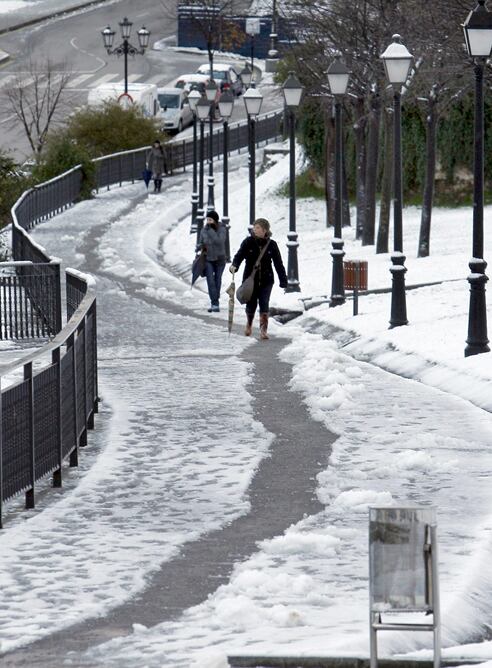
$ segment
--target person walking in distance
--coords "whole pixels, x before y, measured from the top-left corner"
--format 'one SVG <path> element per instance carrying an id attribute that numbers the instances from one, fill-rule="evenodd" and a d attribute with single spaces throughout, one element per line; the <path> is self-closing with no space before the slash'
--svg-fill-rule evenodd
<path id="1" fill-rule="evenodd" d="M 260 315 L 260 339 L 265 340 L 269 338 L 268 334 L 269 304 L 271 292 L 274 284 L 274 276 L 272 262 L 278 276 L 280 287 L 285 289 L 287 285 L 287 276 L 278 245 L 271 237 L 270 223 L 265 218 L 257 218 L 254 223 L 252 235 L 244 239 L 229 268 L 231 273 L 235 273 L 244 259 L 245 265 L 243 281 L 251 274 L 262 250 L 267 245 L 260 262 L 260 266 L 255 276 L 253 295 L 246 305 L 246 316 L 247 320 L 244 334 L 249 337 L 252 333 L 252 327 L 255 314 L 258 304 Z"/>
<path id="2" fill-rule="evenodd" d="M 152 178 L 154 182 L 154 193 L 161 192 L 163 174 L 167 172 L 167 166 L 165 153 L 160 141 L 156 138 L 147 156 L 147 167 L 152 173 Z"/>
<path id="3" fill-rule="evenodd" d="M 226 251 L 225 247 L 226 239 L 226 229 L 219 219 L 219 214 L 215 211 L 209 211 L 201 233 L 200 242 L 201 247 L 206 250 L 206 272 L 207 286 L 210 299 L 211 305 L 208 309 L 209 312 L 219 312 L 220 308 L 219 304 L 222 275 L 225 267 L 226 259 Z"/>

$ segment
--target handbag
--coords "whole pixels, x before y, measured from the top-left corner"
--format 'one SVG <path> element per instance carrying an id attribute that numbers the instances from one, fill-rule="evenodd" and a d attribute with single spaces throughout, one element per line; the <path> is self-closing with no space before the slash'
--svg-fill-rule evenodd
<path id="1" fill-rule="evenodd" d="M 196 256 L 192 264 L 192 278 L 191 285 L 193 285 L 199 277 L 203 277 L 206 276 L 206 250 L 202 249 L 200 253 L 196 255 Z"/>
<path id="2" fill-rule="evenodd" d="M 243 282 L 236 291 L 236 297 L 241 304 L 245 304 L 250 301 L 254 290 L 254 285 L 255 277 L 256 273 L 260 266 L 261 260 L 268 247 L 270 240 L 268 240 L 266 244 L 260 253 L 251 273 Z"/>

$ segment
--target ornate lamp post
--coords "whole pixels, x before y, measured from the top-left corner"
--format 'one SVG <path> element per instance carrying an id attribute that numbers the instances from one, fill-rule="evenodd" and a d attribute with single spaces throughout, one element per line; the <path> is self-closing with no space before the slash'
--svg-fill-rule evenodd
<path id="1" fill-rule="evenodd" d="M 240 73 L 240 77 L 244 85 L 247 89 L 251 86 L 252 78 L 252 71 L 250 67 L 249 63 L 246 63 L 243 69 Z"/>
<path id="2" fill-rule="evenodd" d="M 298 243 L 298 237 L 296 229 L 296 202 L 295 179 L 295 113 L 300 104 L 303 88 L 299 81 L 293 72 L 290 72 L 282 88 L 284 97 L 285 105 L 289 112 L 290 140 L 289 202 L 289 229 L 287 245 L 288 249 L 288 270 L 287 270 L 288 282 L 286 292 L 296 292 L 300 291 L 298 268 L 298 257 L 297 253 Z"/>
<path id="3" fill-rule="evenodd" d="M 215 209 L 214 196 L 214 184 L 213 161 L 213 124 L 215 109 L 215 101 L 217 90 L 217 86 L 214 80 L 212 78 L 205 88 L 205 92 L 206 98 L 209 103 L 209 140 L 208 163 L 209 170 L 208 179 L 208 199 L 207 210 L 209 211 Z"/>
<path id="4" fill-rule="evenodd" d="M 195 89 L 188 94 L 188 102 L 193 115 L 193 188 L 191 200 L 192 207 L 191 224 L 190 233 L 195 233 L 197 230 L 197 213 L 198 203 L 197 180 L 197 112 L 196 110 L 197 104 L 201 97 L 199 92 Z"/>
<path id="5" fill-rule="evenodd" d="M 408 324 L 406 308 L 405 279 L 406 269 L 404 265 L 405 259 L 403 252 L 402 205 L 403 196 L 402 189 L 401 122 L 401 89 L 408 77 L 413 57 L 402 43 L 399 35 L 393 35 L 393 41 L 381 56 L 384 64 L 387 78 L 393 88 L 394 126 L 393 197 L 394 225 L 394 249 L 391 257 L 392 263 L 391 271 L 392 277 L 392 293 L 390 327 L 394 327 Z"/>
<path id="6" fill-rule="evenodd" d="M 336 201 L 334 235 L 332 242 L 332 283 L 330 305 L 332 307 L 343 304 L 345 300 L 343 272 L 344 243 L 342 238 L 343 206 L 343 152 L 342 129 L 342 101 L 348 87 L 349 71 L 338 55 L 327 71 L 327 75 L 331 92 L 335 99 L 335 185 Z"/>
<path id="7" fill-rule="evenodd" d="M 234 99 L 232 93 L 227 89 L 221 96 L 218 104 L 220 114 L 223 120 L 223 203 L 222 222 L 226 229 L 226 258 L 229 263 L 230 259 L 230 238 L 229 234 L 230 226 L 230 221 L 228 213 L 228 121 L 232 114 L 234 105 Z"/>
<path id="8" fill-rule="evenodd" d="M 255 167 L 255 155 L 256 141 L 255 137 L 256 131 L 256 118 L 260 111 L 263 99 L 261 92 L 254 88 L 249 88 L 243 96 L 243 99 L 248 117 L 249 141 L 249 161 L 250 171 L 249 175 L 250 185 L 249 225 L 250 232 L 252 231 L 255 218 L 255 182 L 256 178 Z"/>
<path id="9" fill-rule="evenodd" d="M 119 45 L 113 48 L 113 44 L 115 33 L 108 25 L 102 32 L 104 47 L 106 48 L 108 55 L 116 54 L 117 56 L 124 55 L 124 90 L 126 96 L 128 93 L 128 56 L 143 55 L 149 43 L 150 33 L 144 26 L 137 32 L 139 45 L 140 48 L 137 48 L 130 43 L 129 40 L 133 23 L 125 17 L 119 24 L 123 42 Z"/>
<path id="10" fill-rule="evenodd" d="M 205 140 L 204 135 L 204 126 L 210 111 L 210 104 L 204 95 L 199 100 L 196 106 L 196 111 L 200 124 L 199 160 L 199 177 L 198 200 L 197 225 L 197 235 L 196 244 L 198 249 L 204 218 L 204 144 Z"/>
<path id="11" fill-rule="evenodd" d="M 468 16 L 463 26 L 468 55 L 474 60 L 475 88 L 474 134 L 474 190 L 473 223 L 472 258 L 469 263 L 471 273 L 468 277 L 470 292 L 468 328 L 468 336 L 466 340 L 465 357 L 491 351 L 488 345 L 485 285 L 488 279 L 485 273 L 487 264 L 483 258 L 483 248 L 484 234 L 483 230 L 484 182 L 484 111 L 483 76 L 486 60 L 490 55 L 492 47 L 492 14 L 487 8 L 484 0 L 478 0 L 477 6 Z"/>

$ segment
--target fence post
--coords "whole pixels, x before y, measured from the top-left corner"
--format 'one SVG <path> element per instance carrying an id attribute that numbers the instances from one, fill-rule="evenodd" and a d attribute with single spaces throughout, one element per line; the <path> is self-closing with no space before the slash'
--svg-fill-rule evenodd
<path id="1" fill-rule="evenodd" d="M 132 184 L 136 183 L 135 182 L 135 173 L 136 169 L 135 162 L 135 152 L 132 152 Z"/>
<path id="2" fill-rule="evenodd" d="M 70 466 L 78 466 L 78 417 L 77 394 L 77 357 L 75 341 L 75 334 L 73 333 L 67 341 L 67 346 L 69 345 L 73 348 L 72 363 L 73 391 L 74 419 L 74 439 L 75 447 L 70 458 Z"/>
<path id="3" fill-rule="evenodd" d="M 3 501 L 3 418 L 1 384 L 1 377 L 0 379 L 0 529 L 4 528 L 3 527 L 2 515 Z"/>
<path id="4" fill-rule="evenodd" d="M 182 149 L 183 167 L 183 172 L 186 172 L 186 142 L 183 138 L 182 145 Z"/>
<path id="5" fill-rule="evenodd" d="M 62 487 L 62 468 L 63 460 L 62 437 L 62 386 L 61 363 L 61 358 L 60 347 L 57 347 L 52 353 L 52 364 L 56 365 L 57 371 L 57 434 L 56 432 L 58 451 L 58 469 L 53 472 L 53 487 L 58 488 Z"/>
<path id="6" fill-rule="evenodd" d="M 24 380 L 29 381 L 28 385 L 29 389 L 29 404 L 30 448 L 30 480 L 31 488 L 25 492 L 25 509 L 31 509 L 35 507 L 34 489 L 35 485 L 35 451 L 34 428 L 34 396 L 33 373 L 32 362 L 31 362 L 24 365 Z"/>
<path id="7" fill-rule="evenodd" d="M 58 263 L 54 265 L 55 267 L 55 306 L 56 312 L 55 317 L 55 321 L 56 335 L 60 332 L 62 328 L 62 307 L 61 284 L 61 277 L 60 264 Z"/>
<path id="8" fill-rule="evenodd" d="M 80 447 L 85 447 L 87 444 L 87 366 L 86 343 L 86 333 L 85 320 L 84 318 L 77 331 L 77 338 L 82 335 L 83 339 L 82 353 L 83 355 L 83 409 L 84 421 L 83 430 L 81 434 L 79 443 Z"/>

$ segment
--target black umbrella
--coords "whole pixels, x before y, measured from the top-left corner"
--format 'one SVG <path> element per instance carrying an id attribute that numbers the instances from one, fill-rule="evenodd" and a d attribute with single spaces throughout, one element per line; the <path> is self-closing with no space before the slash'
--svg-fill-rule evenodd
<path id="1" fill-rule="evenodd" d="M 152 177 L 152 171 L 148 169 L 144 169 L 142 173 L 142 177 L 145 184 L 148 189 L 148 186 Z"/>
<path id="2" fill-rule="evenodd" d="M 206 275 L 206 270 L 205 272 L 206 264 L 206 253 L 203 249 L 199 254 L 197 254 L 193 262 L 192 267 L 192 276 L 191 285 L 193 286 L 197 279 Z"/>

